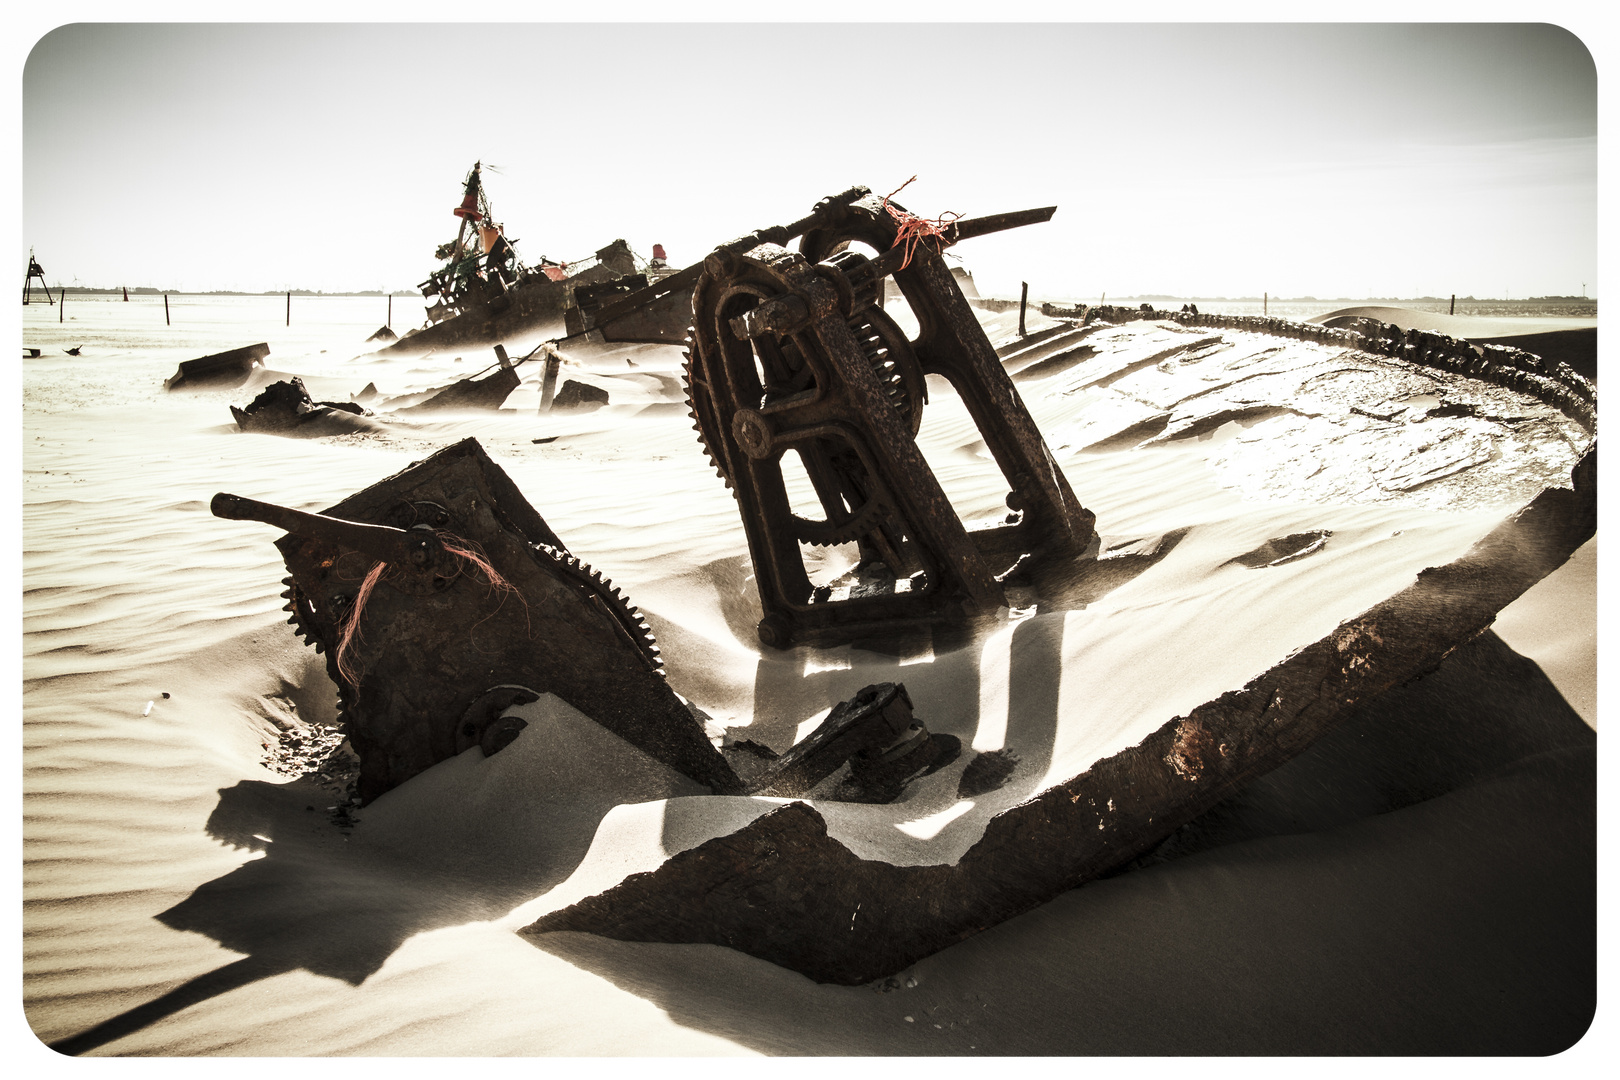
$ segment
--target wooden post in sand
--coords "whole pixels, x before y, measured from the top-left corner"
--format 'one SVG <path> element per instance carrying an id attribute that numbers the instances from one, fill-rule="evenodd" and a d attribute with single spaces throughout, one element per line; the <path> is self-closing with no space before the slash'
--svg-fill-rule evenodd
<path id="1" fill-rule="evenodd" d="M 1455 301 L 1456 299 L 1455 294 L 1452 294 L 1448 314 L 1453 315 L 1455 314 Z"/>
<path id="2" fill-rule="evenodd" d="M 553 401 L 560 364 L 560 358 L 554 349 L 545 346 L 546 358 L 542 388 L 542 396 L 539 408 L 539 412 L 545 412 L 549 410 Z"/>
<path id="3" fill-rule="evenodd" d="M 387 317 L 385 321 L 385 327 L 391 329 L 391 292 L 389 292 L 387 299 L 388 303 L 387 310 Z"/>
<path id="4" fill-rule="evenodd" d="M 1268 317 L 1269 307 L 1269 294 L 1264 292 L 1263 293 L 1263 317 Z"/>
<path id="5" fill-rule="evenodd" d="M 286 325 L 290 328 L 290 303 L 291 295 L 289 290 L 286 297 Z"/>
<path id="6" fill-rule="evenodd" d="M 1028 292 L 1028 286 L 1027 282 L 1022 282 L 1021 297 L 1019 311 L 1019 318 L 1018 333 L 1020 337 L 1027 336 L 1025 320 L 1027 306 Z"/>
<path id="7" fill-rule="evenodd" d="M 165 320 L 166 326 L 170 326 L 170 316 L 168 298 L 166 291 L 163 295 L 164 299 L 165 315 Z"/>
<path id="8" fill-rule="evenodd" d="M 60 302 L 59 307 L 59 324 L 63 322 L 65 309 L 65 289 L 59 285 Z"/>

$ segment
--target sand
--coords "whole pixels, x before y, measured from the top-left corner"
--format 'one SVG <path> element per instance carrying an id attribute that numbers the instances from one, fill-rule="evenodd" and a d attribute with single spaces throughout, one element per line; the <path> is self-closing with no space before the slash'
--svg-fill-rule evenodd
<path id="1" fill-rule="evenodd" d="M 290 331 L 222 303 L 167 331 L 130 305 L 84 303 L 71 327 L 25 312 L 25 342 L 46 352 L 23 367 L 24 1007 L 34 1033 L 66 1052 L 102 1055 L 457 1055 L 1551 1053 L 1579 1040 L 1595 1003 L 1595 541 L 1432 675 L 1365 706 L 1330 737 L 1181 834 L 1144 865 L 1073 891 L 871 987 L 833 987 L 717 946 L 628 944 L 576 934 L 518 937 L 516 927 L 768 810 L 769 801 L 702 797 L 562 703 L 543 698 L 517 742 L 487 761 L 478 750 L 441 764 L 335 825 L 333 790 L 267 768 L 282 729 L 331 721 L 335 698 L 321 661 L 283 623 L 274 529 L 210 518 L 206 502 L 219 489 L 315 511 L 456 439 L 475 434 L 574 551 L 621 583 L 654 625 L 675 688 L 727 727 L 781 748 L 867 682 L 904 680 L 927 723 L 980 750 L 1016 747 L 1025 760 L 1012 784 L 961 809 L 950 769 L 891 809 L 820 803 L 832 834 L 862 855 L 902 862 L 953 862 L 992 815 L 1266 668 L 1469 545 L 1561 467 L 1556 459 L 1502 467 L 1469 450 L 1432 474 L 1370 484 L 1352 468 L 1308 477 L 1279 463 L 1321 434 L 1245 401 L 1189 400 L 1173 380 L 1200 379 L 1240 354 L 1266 364 L 1263 342 L 1167 365 L 1152 359 L 1186 336 L 1142 327 L 1093 336 L 1093 353 L 1035 368 L 1019 385 L 1121 571 L 1108 591 L 1064 607 L 1013 613 L 961 650 L 886 656 L 847 647 L 768 653 L 755 640 L 745 544 L 732 499 L 704 462 L 679 401 L 676 349 L 574 349 L 564 375 L 608 388 L 613 404 L 594 413 L 537 416 L 537 364 L 499 415 L 390 419 L 373 429 L 307 440 L 237 433 L 228 415 L 275 375 L 235 391 L 162 392 L 178 360 L 269 339 L 272 371 L 299 373 L 314 397 L 343 401 L 373 381 L 384 395 L 410 395 L 493 362 L 488 350 L 384 361 L 358 354 L 376 322 L 336 299 Z M 998 496 L 966 413 L 935 386 L 921 441 L 965 518 L 994 515 Z M 1230 565 L 1229 558 L 1306 527 L 1334 533 L 1321 555 L 1261 572 Z M 1474 496 L 1458 472 L 1471 461 L 1496 473 Z M 1348 420 L 1376 457 L 1374 426 Z"/>

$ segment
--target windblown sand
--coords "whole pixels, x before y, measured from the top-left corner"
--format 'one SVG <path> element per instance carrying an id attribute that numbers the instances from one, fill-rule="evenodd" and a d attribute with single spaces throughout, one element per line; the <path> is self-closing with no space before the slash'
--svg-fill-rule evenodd
<path id="1" fill-rule="evenodd" d="M 1431 675 L 1365 706 L 1333 733 L 1124 872 L 1073 891 L 870 987 L 832 987 L 718 946 L 635 944 L 576 934 L 519 937 L 517 927 L 769 810 L 769 800 L 708 798 L 554 698 L 528 707 L 529 729 L 492 759 L 473 749 L 348 814 L 341 779 L 286 777 L 291 735 L 330 725 L 336 700 L 323 663 L 284 623 L 273 528 L 211 518 L 207 500 L 219 490 L 316 511 L 453 441 L 474 434 L 575 553 L 620 583 L 654 625 L 674 688 L 731 731 L 783 750 L 838 702 L 872 681 L 904 681 L 924 721 L 978 750 L 1014 749 L 1021 764 L 1008 786 L 963 806 L 953 766 L 891 808 L 818 803 L 833 835 L 867 858 L 949 863 L 975 842 L 989 817 L 1245 681 L 1467 547 L 1571 464 L 1578 434 L 1539 414 L 1490 432 L 1459 420 L 1440 439 L 1400 446 L 1436 388 L 1402 385 L 1355 414 L 1382 374 L 1296 343 L 1285 357 L 1258 336 L 1227 332 L 1221 343 L 1150 324 L 1114 329 L 1009 368 L 1079 497 L 1097 516 L 1109 586 L 1065 605 L 1016 608 L 961 648 L 883 655 L 854 648 L 763 650 L 745 542 L 733 499 L 704 460 L 681 401 L 678 349 L 574 348 L 563 374 L 607 388 L 613 404 L 595 413 L 538 415 L 538 364 L 499 414 L 389 420 L 352 433 L 301 440 L 238 433 L 229 414 L 279 374 L 230 391 L 162 391 L 179 360 L 268 339 L 272 371 L 302 376 L 313 397 L 344 401 L 373 381 L 384 396 L 408 395 L 487 366 L 488 349 L 382 361 L 362 355 L 375 318 L 354 301 L 323 298 L 287 329 L 276 305 L 198 303 L 168 330 L 150 304 L 82 301 L 67 323 L 28 308 L 24 340 L 46 354 L 23 364 L 24 1009 L 35 1034 L 64 1052 L 112 1055 L 446 1055 L 1551 1053 L 1577 1041 L 1593 1015 L 1596 978 L 1595 540 Z M 994 519 L 1004 491 L 962 406 L 934 379 L 920 442 L 965 519 Z M 1332 533 L 1319 553 L 1254 570 L 1231 561 L 1270 540 L 1314 528 Z M 851 560 L 834 548 L 817 571 L 834 582 Z M 1308 367 L 1315 410 L 1294 411 Z M 1324 424 L 1344 451 L 1322 464 Z M 1014 334 L 1006 315 L 987 327 L 997 342 Z"/>

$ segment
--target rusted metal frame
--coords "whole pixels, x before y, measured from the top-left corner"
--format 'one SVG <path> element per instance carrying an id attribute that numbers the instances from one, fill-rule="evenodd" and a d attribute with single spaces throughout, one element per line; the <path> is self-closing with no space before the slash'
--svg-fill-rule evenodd
<path id="1" fill-rule="evenodd" d="M 815 446 L 818 439 L 834 440 L 847 446 L 858 456 L 874 489 L 867 494 L 888 511 L 884 519 L 906 530 L 907 537 L 914 534 L 891 486 L 883 478 L 883 463 L 873 452 L 871 442 L 859 428 L 839 418 L 828 422 L 790 428 L 777 433 L 773 440 L 777 461 L 787 449 L 799 450 L 809 472 L 812 459 L 805 457 L 802 449 Z M 905 553 L 926 574 L 927 582 L 923 589 L 897 595 L 912 598 L 905 601 L 913 610 L 922 597 L 941 590 L 945 583 L 944 568 L 937 558 L 937 553 L 914 538 L 913 550 Z M 899 551 L 885 552 L 885 561 L 897 577 L 907 573 Z M 890 547 L 898 547 L 894 541 L 889 540 Z"/>
<path id="2" fill-rule="evenodd" d="M 920 335 L 912 346 L 925 373 L 944 377 L 958 393 L 1010 487 L 1009 507 L 1024 510 L 1024 521 L 1016 528 L 1060 554 L 1080 554 L 1092 539 L 1095 516 L 1081 504 L 1055 461 L 1010 377 L 1003 368 L 939 253 L 919 247 L 910 266 L 893 275 L 919 321 Z"/>
<path id="3" fill-rule="evenodd" d="M 798 550 L 798 539 L 792 527 L 791 509 L 778 459 L 755 459 L 747 455 L 739 455 L 733 481 L 742 506 L 757 508 L 755 513 L 744 512 L 741 516 L 753 563 L 756 583 L 764 613 L 767 617 L 784 610 L 791 611 L 807 606 L 813 590 Z"/>
<path id="4" fill-rule="evenodd" d="M 959 586 L 975 608 L 990 610 L 1002 603 L 1001 589 L 971 540 L 904 420 L 895 411 L 842 318 L 822 316 L 813 323 L 817 338 L 838 372 L 844 392 L 851 398 L 850 404 L 869 431 L 868 448 L 878 467 L 873 474 L 883 479 L 914 540 L 933 553 L 954 581 L 940 583 L 948 593 L 952 584 Z"/>
<path id="5" fill-rule="evenodd" d="M 874 458 L 870 441 L 848 421 L 861 413 L 836 373 L 824 366 L 834 361 L 813 326 L 800 329 L 798 348 L 816 375 L 819 389 L 798 402 L 828 405 L 812 411 L 830 424 L 795 425 L 791 407 L 772 412 L 772 421 L 785 421 L 781 445 L 773 436 L 756 450 L 759 458 L 733 452 L 736 431 L 715 432 L 717 447 L 745 508 L 744 525 L 756 563 L 756 579 L 766 617 L 760 632 L 767 641 L 780 645 L 805 632 L 836 627 L 840 618 L 900 627 L 944 610 L 960 587 L 947 565 L 923 559 L 931 587 L 917 592 L 863 597 L 834 605 L 814 604 L 780 470 L 780 456 L 787 448 L 813 447 L 817 439 L 829 439 L 850 447 L 860 458 L 874 484 L 899 474 L 898 466 Z M 740 281 L 722 295 L 698 295 L 696 306 L 714 317 L 699 325 L 694 381 L 703 383 L 721 412 L 757 402 L 762 392 L 754 365 L 754 344 L 732 333 L 730 297 L 740 293 L 759 297 L 766 288 L 758 282 Z M 868 401 L 882 390 L 840 316 L 834 291 L 804 261 L 773 246 L 753 253 L 796 268 L 797 275 L 783 274 L 784 265 L 761 265 L 761 276 L 785 290 L 782 278 L 811 291 L 804 309 L 822 308 L 832 333 L 843 333 L 846 355 L 843 367 L 865 382 Z M 958 533 L 958 547 L 975 557 L 953 513 L 946 520 Z M 716 276 L 699 289 L 729 288 L 720 278 L 728 271 L 721 265 Z M 884 400 L 881 414 L 900 422 L 892 407 Z M 897 512 L 905 514 L 906 505 L 889 497 Z M 926 483 L 934 483 L 931 473 L 923 471 Z"/>
<path id="6" fill-rule="evenodd" d="M 1010 488 L 1010 501 L 1025 512 L 1022 523 L 972 534 L 983 552 L 1049 544 L 1056 553 L 1081 554 L 1092 538 L 1094 517 L 1077 499 L 1006 372 L 1001 365 L 938 250 L 926 240 L 918 244 L 906 269 L 897 269 L 904 253 L 894 245 L 898 225 L 877 198 L 866 198 L 848 206 L 841 217 L 819 234 L 808 232 L 800 246 L 808 259 L 820 258 L 841 239 L 863 242 L 883 253 L 858 271 L 864 277 L 890 270 L 919 323 L 919 335 L 911 347 L 925 374 L 938 374 L 952 384 L 966 406 Z M 1043 208 L 964 220 L 946 228 L 944 243 L 1049 219 L 1056 208 Z"/>
<path id="7" fill-rule="evenodd" d="M 907 424 L 894 409 L 858 345 L 837 302 L 837 292 L 802 257 L 762 245 L 748 255 L 775 268 L 811 311 L 807 330 L 834 371 L 828 399 L 841 399 L 846 416 L 857 417 L 870 436 L 861 440 L 877 468 L 870 471 L 885 483 L 914 539 L 933 552 L 953 581 L 940 583 L 948 593 L 951 585 L 960 587 L 971 604 L 982 610 L 997 607 L 1002 599 L 1000 588 L 968 536 L 938 481 L 915 442 Z"/>
<path id="8" fill-rule="evenodd" d="M 758 460 L 746 453 L 733 452 L 735 438 L 730 431 L 718 431 L 711 439 L 724 454 L 724 462 L 740 503 L 746 510 L 740 515 L 754 565 L 756 584 L 765 614 L 786 606 L 808 602 L 812 589 L 801 558 L 778 558 L 778 552 L 791 551 L 797 556 L 797 538 L 791 530 L 791 506 L 781 473 L 779 457 Z M 722 414 L 728 400 L 735 406 L 747 401 L 757 405 L 763 393 L 754 370 L 753 343 L 730 337 L 726 302 L 741 289 L 715 299 L 713 325 L 695 325 L 694 371 L 702 371 L 715 410 Z M 719 282 L 711 278 L 699 282 L 697 288 L 720 288 Z M 694 295 L 694 316 L 700 298 Z M 759 508 L 757 513 L 745 512 L 750 506 Z M 707 348 L 702 339 L 713 343 Z"/>

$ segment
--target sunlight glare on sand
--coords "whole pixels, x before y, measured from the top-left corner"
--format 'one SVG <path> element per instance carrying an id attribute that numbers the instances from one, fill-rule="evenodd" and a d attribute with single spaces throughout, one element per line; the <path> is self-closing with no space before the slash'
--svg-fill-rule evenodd
<path id="1" fill-rule="evenodd" d="M 926 840 L 934 838 L 949 824 L 973 808 L 974 804 L 973 800 L 961 800 L 946 809 L 916 820 L 896 823 L 894 827 L 899 831 L 918 839 Z"/>

